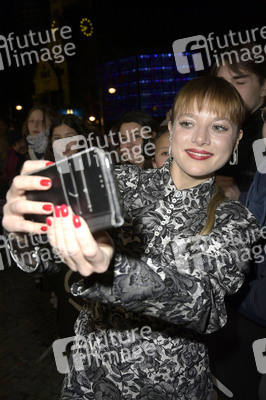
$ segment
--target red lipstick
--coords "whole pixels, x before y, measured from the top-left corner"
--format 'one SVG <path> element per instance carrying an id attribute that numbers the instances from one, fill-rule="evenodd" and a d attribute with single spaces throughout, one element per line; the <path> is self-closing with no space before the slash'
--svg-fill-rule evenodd
<path id="1" fill-rule="evenodd" d="M 199 149 L 190 148 L 185 150 L 189 157 L 195 160 L 204 160 L 208 159 L 213 156 L 213 153 L 212 153 Z"/>

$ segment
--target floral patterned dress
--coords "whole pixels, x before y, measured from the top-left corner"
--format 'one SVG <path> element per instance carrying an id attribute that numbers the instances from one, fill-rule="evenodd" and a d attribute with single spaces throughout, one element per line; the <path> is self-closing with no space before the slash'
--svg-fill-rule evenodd
<path id="1" fill-rule="evenodd" d="M 116 174 L 124 206 L 125 225 L 112 231 L 116 249 L 113 261 L 106 273 L 93 275 L 72 285 L 72 294 L 88 299 L 88 303 L 81 312 L 75 324 L 76 346 L 72 346 L 70 370 L 65 378 L 60 400 L 119 399 L 190 400 L 210 400 L 212 396 L 212 380 L 208 359 L 207 349 L 198 336 L 216 331 L 226 323 L 226 311 L 224 297 L 235 293 L 241 286 L 248 268 L 252 243 L 256 242 L 260 234 L 260 229 L 251 213 L 238 202 L 229 200 L 218 206 L 214 226 L 209 236 L 198 235 L 206 222 L 206 208 L 215 190 L 213 177 L 193 188 L 182 190 L 177 189 L 170 175 L 170 159 L 162 168 L 150 170 L 144 170 L 130 165 L 116 167 Z M 31 270 L 18 263 L 23 270 Z"/>
<path id="2" fill-rule="evenodd" d="M 62 400 L 85 399 L 141 399 L 204 400 L 211 399 L 212 383 L 206 348 L 197 338 L 197 333 L 211 333 L 226 324 L 225 295 L 236 293 L 243 282 L 249 256 L 249 247 L 259 236 L 259 228 L 254 218 L 240 203 L 233 201 L 224 202 L 217 210 L 215 225 L 210 236 L 198 236 L 206 221 L 206 207 L 214 191 L 214 177 L 193 188 L 181 191 L 176 188 L 169 173 L 170 160 L 162 168 L 155 170 L 142 170 L 132 166 L 117 167 L 116 172 L 119 186 L 124 205 L 125 221 L 123 227 L 112 232 L 116 245 L 116 255 L 107 273 L 94 275 L 72 286 L 72 294 L 90 299 L 87 307 L 81 312 L 74 329 L 87 345 L 78 347 L 83 366 L 78 372 L 73 359 L 70 372 L 66 377 L 62 393 Z"/>

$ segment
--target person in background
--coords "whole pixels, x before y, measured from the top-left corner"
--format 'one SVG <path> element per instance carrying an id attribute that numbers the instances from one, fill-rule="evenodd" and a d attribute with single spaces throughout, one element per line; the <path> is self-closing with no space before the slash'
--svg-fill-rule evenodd
<path id="1" fill-rule="evenodd" d="M 203 339 L 209 350 L 209 354 L 211 366 L 214 375 L 227 388 L 232 392 L 237 399 L 248 400 L 257 398 L 264 399 L 264 397 L 258 396 L 259 388 L 261 384 L 260 376 L 254 364 L 253 343 L 266 335 L 266 249 L 265 232 L 263 236 L 253 248 L 250 257 L 250 269 L 240 290 L 232 296 L 228 297 L 226 304 L 228 314 L 230 315 L 227 325 L 220 330 L 212 335 L 205 336 Z M 258 169 L 248 190 L 242 198 L 242 202 L 256 218 L 258 223 L 265 229 L 266 223 L 266 169 L 264 169 L 264 173 L 259 171 L 261 166 L 257 160 L 261 160 L 261 154 L 255 154 L 256 164 Z M 264 145 L 259 145 L 262 153 L 266 148 L 266 110 L 265 107 L 260 111 L 260 116 L 263 122 L 262 137 L 264 138 Z M 219 393 L 219 399 L 224 400 L 228 398 Z"/>
<path id="2" fill-rule="evenodd" d="M 171 117 L 172 109 L 171 109 L 167 111 L 165 118 L 160 124 L 160 126 L 168 126 L 169 121 L 171 121 Z"/>
<path id="3" fill-rule="evenodd" d="M 161 125 L 159 128 L 158 132 L 153 140 L 153 141 L 155 145 L 155 154 L 152 160 L 153 167 L 155 168 L 159 168 L 164 165 L 164 164 L 169 157 L 169 145 L 170 147 L 169 139 L 170 133 L 168 127 L 168 125 Z"/>
<path id="4" fill-rule="evenodd" d="M 45 105 L 41 105 L 39 106 L 35 106 L 30 109 L 27 116 L 22 128 L 22 133 L 26 141 L 28 148 L 29 158 L 32 160 L 43 159 L 48 143 L 48 139 L 50 132 L 50 127 L 54 118 L 57 116 L 56 112 L 49 107 Z"/>
<path id="5" fill-rule="evenodd" d="M 212 400 L 212 381 L 207 350 L 198 335 L 212 333 L 223 327 L 227 320 L 225 297 L 239 291 L 248 267 L 248 260 L 242 258 L 243 250 L 249 250 L 262 234 L 254 216 L 239 202 L 227 199 L 215 183 L 215 171 L 225 164 L 237 146 L 242 135 L 241 127 L 244 116 L 244 105 L 238 92 L 224 79 L 208 76 L 190 80 L 178 93 L 173 106 L 172 120 L 169 124 L 171 156 L 161 168 L 146 170 L 131 164 L 115 166 L 115 172 L 124 208 L 124 225 L 115 229 L 92 234 L 83 218 L 74 214 L 66 205 L 56 206 L 52 215 L 44 203 L 25 200 L 24 192 L 28 190 L 48 190 L 52 182 L 41 176 L 28 177 L 26 173 L 45 166 L 47 161 L 28 161 L 10 189 L 4 211 L 3 226 L 7 232 L 17 232 L 8 236 L 12 255 L 21 269 L 29 272 L 40 268 L 41 248 L 36 248 L 28 264 L 21 256 L 25 250 L 16 245 L 20 232 L 39 234 L 46 232 L 52 249 L 60 249 L 60 254 L 70 269 L 80 273 L 84 278 L 72 285 L 72 294 L 85 297 L 88 303 L 83 309 L 75 325 L 76 341 L 70 360 L 70 372 L 65 378 L 61 399 L 108 398 L 159 398 L 181 400 Z M 47 225 L 25 220 L 24 215 L 29 211 L 47 216 Z M 51 270 L 54 266 L 53 260 L 47 260 L 42 267 Z M 236 234 L 241 236 L 242 240 L 232 240 Z"/>
<path id="6" fill-rule="evenodd" d="M 154 145 L 150 140 L 155 136 L 159 126 L 158 122 L 148 114 L 141 111 L 131 111 L 123 116 L 117 124 L 116 128 L 117 136 L 119 143 L 119 152 L 121 164 L 132 164 L 145 169 L 152 168 L 152 158 L 154 155 Z"/>
<path id="7" fill-rule="evenodd" d="M 262 138 L 262 131 L 261 108 L 266 105 L 265 101 L 266 91 L 266 59 L 258 60 L 258 53 L 261 47 L 255 43 L 250 43 L 240 46 L 236 46 L 226 51 L 232 56 L 224 61 L 226 62 L 215 63 L 212 67 L 210 73 L 213 75 L 224 78 L 234 86 L 240 94 L 246 107 L 247 115 L 242 127 L 243 131 L 243 137 L 238 148 L 238 152 L 234 154 L 235 158 L 231 160 L 232 165 L 228 164 L 217 172 L 217 180 L 227 196 L 237 199 L 241 201 L 241 197 L 245 195 L 254 177 L 256 170 L 256 165 L 253 153 L 252 144 L 255 140 Z M 247 51 L 249 51 L 249 57 L 244 55 Z"/>
<path id="8" fill-rule="evenodd" d="M 265 239 L 261 241 L 261 249 L 265 249 L 256 255 L 261 257 L 257 261 L 255 255 L 253 261 L 249 276 L 238 295 L 234 303 L 241 315 L 243 315 L 258 324 L 262 326 L 266 327 L 266 243 Z M 261 164 L 257 164 L 258 169 L 251 185 L 248 191 L 245 201 L 245 205 L 252 213 L 260 224 L 261 226 L 266 227 L 266 167 L 260 173 L 259 169 Z M 264 123 L 263 126 L 262 135 L 265 140 L 265 144 L 264 148 L 266 151 L 266 107 L 261 112 L 261 116 Z"/>
<path id="9" fill-rule="evenodd" d="M 48 287 L 52 291 L 51 296 L 51 303 L 53 303 L 57 311 L 58 336 L 62 338 L 74 335 L 74 324 L 84 303 L 83 299 L 74 297 L 70 291 L 70 288 L 73 283 L 83 277 L 78 273 L 70 270 L 64 263 L 61 267 L 59 272 L 51 274 L 43 273 L 41 278 L 43 281 L 41 286 Z M 57 160 L 62 157 L 68 157 L 75 153 L 84 149 L 84 143 L 87 143 L 86 138 L 88 129 L 85 123 L 77 116 L 73 114 L 59 114 L 53 121 L 50 128 L 50 132 L 48 140 L 48 144 L 45 155 L 45 159 L 54 162 L 56 161 L 55 155 L 56 147 L 52 148 L 55 142 L 61 139 L 73 139 L 66 144 L 63 140 L 59 146 L 60 150 L 60 154 L 57 154 Z M 84 141 L 81 145 L 80 149 L 76 150 L 71 149 L 72 146 L 77 144 L 75 138 L 78 134 L 84 137 Z"/>
<path id="10" fill-rule="evenodd" d="M 87 143 L 86 139 L 88 130 L 88 128 L 84 122 L 77 116 L 73 114 L 59 114 L 53 121 L 51 125 L 48 139 L 48 143 L 47 148 L 45 154 L 45 159 L 52 161 L 55 161 L 55 153 L 54 155 L 55 147 L 53 150 L 53 145 L 57 140 L 62 139 L 66 139 L 71 138 L 78 135 L 84 136 L 84 142 L 81 146 L 80 150 L 84 149 Z M 59 159 L 61 156 L 65 157 L 69 157 L 77 151 L 70 148 L 78 143 L 74 140 L 72 141 L 70 141 L 64 145 L 64 143 L 62 143 L 63 148 L 61 150 L 59 155 L 58 153 Z"/>

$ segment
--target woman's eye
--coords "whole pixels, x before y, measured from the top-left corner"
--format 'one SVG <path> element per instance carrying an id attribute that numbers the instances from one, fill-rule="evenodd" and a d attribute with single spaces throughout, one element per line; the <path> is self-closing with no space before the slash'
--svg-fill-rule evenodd
<path id="1" fill-rule="evenodd" d="M 163 156 L 168 156 L 169 154 L 169 152 L 167 151 L 165 151 L 160 154 Z"/>
<path id="2" fill-rule="evenodd" d="M 193 126 L 192 125 L 192 123 L 188 121 L 182 121 L 178 123 L 181 124 L 179 125 L 185 128 Z"/>
<path id="3" fill-rule="evenodd" d="M 221 132 L 224 132 L 228 131 L 228 128 L 222 125 L 214 125 L 213 128 L 215 131 L 223 133 Z"/>
<path id="4" fill-rule="evenodd" d="M 133 140 L 137 140 L 142 137 L 140 136 L 142 135 L 134 135 Z"/>
<path id="5" fill-rule="evenodd" d="M 237 86 L 238 85 L 242 85 L 246 84 L 246 81 L 236 81 Z"/>

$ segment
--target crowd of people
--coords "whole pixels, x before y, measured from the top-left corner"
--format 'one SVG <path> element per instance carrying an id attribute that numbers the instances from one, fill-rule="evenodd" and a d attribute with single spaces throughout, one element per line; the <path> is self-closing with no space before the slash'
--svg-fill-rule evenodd
<path id="1" fill-rule="evenodd" d="M 65 377 L 61 400 L 109 397 L 115 399 L 151 398 L 212 400 L 213 396 L 212 373 L 219 373 L 212 344 L 207 338 L 226 327 L 228 309 L 250 322 L 251 326 L 266 328 L 266 259 L 265 255 L 266 197 L 266 174 L 259 172 L 258 159 L 252 148 L 253 141 L 266 139 L 266 68 L 249 61 L 212 67 L 210 73 L 191 80 L 179 91 L 163 124 L 139 110 L 127 113 L 117 122 L 112 135 L 102 136 L 96 129 L 90 142 L 90 128 L 76 115 L 57 115 L 47 107 L 37 106 L 30 110 L 21 133 L 0 125 L 1 141 L 6 134 L 6 158 L 1 154 L 2 179 L 7 185 L 6 203 L 4 207 L 3 226 L 10 244 L 11 256 L 22 270 L 46 274 L 58 299 L 58 316 L 60 337 L 76 335 L 77 339 L 75 350 L 69 354 L 70 371 Z M 60 156 L 65 157 L 72 155 L 77 134 L 83 137 L 87 147 L 92 142 L 112 154 L 115 174 L 123 203 L 124 223 L 122 227 L 99 232 L 92 235 L 85 221 L 64 204 L 54 208 L 52 203 L 37 203 L 25 199 L 26 190 L 48 190 L 52 183 L 48 178 L 45 186 L 36 175 L 33 179 L 26 174 L 57 160 L 55 142 L 60 139 L 68 139 Z M 32 249 L 33 258 L 30 267 L 21 257 L 21 234 L 47 235 L 50 247 L 59 249 L 62 260 L 60 272 L 52 260 L 40 262 L 41 245 Z M 32 213 L 47 215 L 46 224 L 29 221 L 24 218 L 30 209 Z M 71 290 L 64 291 L 65 274 L 71 283 Z M 77 352 L 84 368 L 76 368 L 75 359 Z"/>

